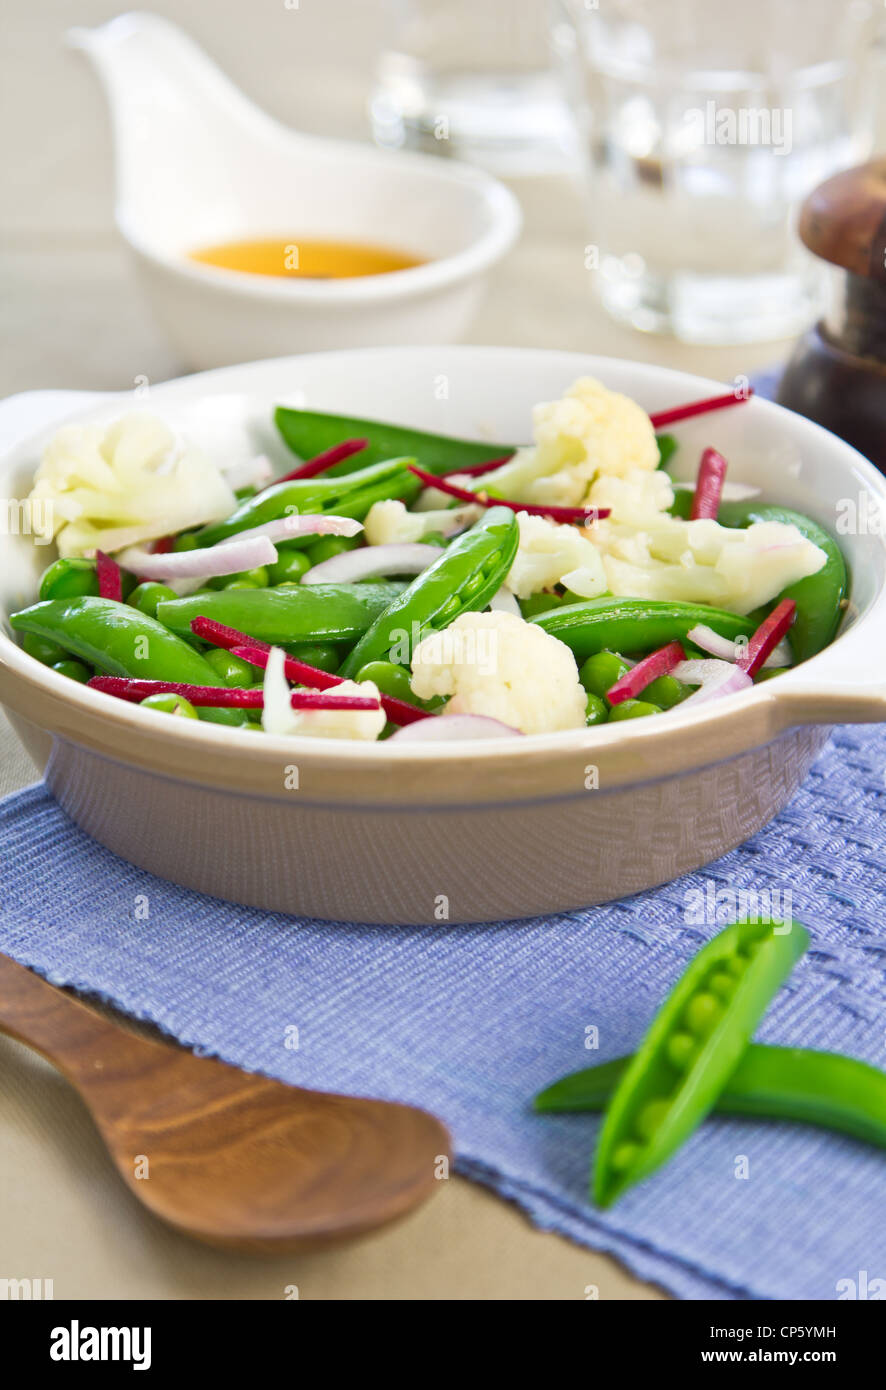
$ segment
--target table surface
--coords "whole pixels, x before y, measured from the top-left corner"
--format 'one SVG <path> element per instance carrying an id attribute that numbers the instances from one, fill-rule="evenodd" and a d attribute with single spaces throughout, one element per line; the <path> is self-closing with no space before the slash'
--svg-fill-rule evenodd
<path id="1" fill-rule="evenodd" d="M 236 1299 L 279 1298 L 295 1283 L 304 1299 L 583 1299 L 592 1285 L 603 1299 L 657 1299 L 662 1293 L 635 1280 L 611 1259 L 533 1229 L 513 1206 L 456 1177 L 424 1208 L 392 1229 L 352 1246 L 319 1254 L 259 1261 L 211 1251 L 176 1235 L 142 1210 L 119 1181 L 82 1104 L 58 1074 L 28 1050 L 0 1037 L 0 1277 L 52 1277 L 56 1298 Z M 158 382 L 181 372 L 141 301 L 111 220 L 110 143 L 97 87 L 78 59 L 59 44 L 71 14 L 64 0 L 9 0 L 2 98 L 10 104 L 10 118 L 0 121 L 0 145 L 11 181 L 0 217 L 0 290 L 5 301 L 0 396 L 35 388 L 128 389 L 139 376 Z M 788 343 L 744 348 L 697 348 L 613 325 L 597 307 L 583 249 L 591 238 L 582 196 L 565 177 L 515 182 L 527 223 L 519 245 L 498 269 L 468 341 L 588 351 L 661 363 L 727 381 L 784 357 Z M 197 38 L 247 92 L 293 126 L 363 138 L 368 77 L 380 34 L 380 1 L 325 0 L 321 7 L 256 7 L 240 0 L 179 0 L 142 7 L 172 16 Z M 0 795 L 34 780 L 34 770 L 0 714 Z M 123 7 L 105 0 L 82 0 L 76 7 L 79 23 L 98 23 Z M 30 112 L 27 124 L 11 119 L 14 110 Z"/>

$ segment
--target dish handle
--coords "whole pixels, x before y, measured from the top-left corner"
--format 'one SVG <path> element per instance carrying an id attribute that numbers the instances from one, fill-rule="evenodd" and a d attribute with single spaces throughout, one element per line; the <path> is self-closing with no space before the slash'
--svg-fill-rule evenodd
<path id="1" fill-rule="evenodd" d="M 796 669 L 774 679 L 769 688 L 784 727 L 808 724 L 865 723 L 886 722 L 886 620 L 882 598 L 874 610 L 847 630 L 828 648 Z"/>

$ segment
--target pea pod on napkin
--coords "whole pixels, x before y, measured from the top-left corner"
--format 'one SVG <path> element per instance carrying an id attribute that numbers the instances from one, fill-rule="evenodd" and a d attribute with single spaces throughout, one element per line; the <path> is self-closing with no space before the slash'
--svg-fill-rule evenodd
<path id="1" fill-rule="evenodd" d="M 592 1189 L 597 1204 L 608 1207 L 627 1187 L 650 1175 L 669 1158 L 709 1113 L 745 1051 L 752 1034 L 777 989 L 808 946 L 808 934 L 800 923 L 759 919 L 726 927 L 696 955 L 660 1010 L 612 1097 L 598 1143 Z"/>

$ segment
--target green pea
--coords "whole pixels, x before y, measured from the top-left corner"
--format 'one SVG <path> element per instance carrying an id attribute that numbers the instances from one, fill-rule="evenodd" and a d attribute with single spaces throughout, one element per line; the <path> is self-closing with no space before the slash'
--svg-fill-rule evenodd
<path id="1" fill-rule="evenodd" d="M 82 662 L 72 659 L 66 659 L 53 663 L 53 669 L 62 674 L 81 683 L 87 683 L 92 675 L 92 670 Z"/>
<path id="2" fill-rule="evenodd" d="M 158 693 L 144 698 L 139 704 L 144 707 L 182 717 L 198 719 L 196 708 L 183 696 L 172 693 Z"/>
<path id="3" fill-rule="evenodd" d="M 705 1037 L 712 1032 L 723 1013 L 722 1003 L 711 993 L 703 991 L 694 996 L 687 1005 L 684 1020 L 687 1028 L 695 1035 Z"/>
<path id="4" fill-rule="evenodd" d="M 614 1170 L 619 1172 L 625 1171 L 633 1165 L 640 1148 L 639 1144 L 627 1141 L 620 1144 L 612 1154 L 611 1163 Z"/>
<path id="5" fill-rule="evenodd" d="M 445 624 L 447 620 L 460 612 L 462 608 L 462 601 L 460 595 L 453 595 L 440 609 L 435 618 L 435 625 Z"/>
<path id="6" fill-rule="evenodd" d="M 448 539 L 440 531 L 431 531 L 420 537 L 421 543 L 431 545 L 443 549 L 449 544 Z"/>
<path id="7" fill-rule="evenodd" d="M 609 722 L 644 717 L 662 712 L 661 707 L 653 703 L 636 699 L 629 699 L 610 709 Z"/>
<path id="8" fill-rule="evenodd" d="M 248 686 L 253 678 L 253 668 L 245 661 L 220 648 L 214 648 L 204 653 L 206 660 L 223 680 L 227 686 L 234 687 Z"/>
<path id="9" fill-rule="evenodd" d="M 173 545 L 173 550 L 176 552 L 190 551 L 199 548 L 199 544 L 196 532 L 184 532 L 174 538 Z"/>
<path id="10" fill-rule="evenodd" d="M 609 716 L 609 708 L 607 703 L 602 697 L 589 692 L 586 703 L 586 725 L 591 726 L 607 722 Z"/>
<path id="11" fill-rule="evenodd" d="M 355 677 L 357 681 L 372 681 L 383 694 L 402 699 L 414 704 L 418 703 L 411 689 L 410 680 L 410 672 L 405 668 L 389 661 L 379 660 L 369 662 L 360 669 Z"/>
<path id="12" fill-rule="evenodd" d="M 670 709 L 688 697 L 692 691 L 692 687 L 686 685 L 670 675 L 665 675 L 651 682 L 643 691 L 643 699 L 656 704 L 663 710 Z"/>
<path id="13" fill-rule="evenodd" d="M 697 1048 L 697 1040 L 690 1034 L 686 1032 L 676 1032 L 667 1040 L 666 1049 L 668 1059 L 675 1068 L 679 1071 L 687 1070 L 695 1055 Z"/>
<path id="14" fill-rule="evenodd" d="M 481 571 L 472 576 L 469 580 L 462 585 L 459 591 L 459 595 L 462 601 L 466 601 L 485 587 L 487 580 L 486 575 Z"/>
<path id="15" fill-rule="evenodd" d="M 231 588 L 249 587 L 262 588 L 267 587 L 270 581 L 268 567 L 260 566 L 252 569 L 213 578 L 208 581 L 210 587 L 215 590 L 221 590 Z"/>
<path id="16" fill-rule="evenodd" d="M 99 596 L 99 585 L 94 561 L 82 558 L 58 559 L 46 569 L 41 578 L 39 590 L 39 600 L 47 600 L 86 596 Z"/>
<path id="17" fill-rule="evenodd" d="M 27 654 L 43 664 L 53 666 L 58 662 L 67 660 L 69 655 L 65 648 L 56 643 L 38 636 L 33 633 L 25 632 L 22 641 L 22 646 Z"/>
<path id="18" fill-rule="evenodd" d="M 587 692 L 603 698 L 608 690 L 630 669 L 627 662 L 618 654 L 605 650 L 592 655 L 584 662 L 579 673 L 581 682 Z"/>
<path id="19" fill-rule="evenodd" d="M 311 562 L 304 550 L 286 548 L 279 546 L 277 561 L 268 568 L 269 583 L 274 586 L 285 583 L 298 582 L 303 574 L 311 567 Z"/>
<path id="20" fill-rule="evenodd" d="M 338 647 L 333 644 L 308 643 L 294 645 L 288 648 L 289 654 L 295 659 L 329 673 L 335 673 L 341 663 L 342 658 Z"/>
<path id="21" fill-rule="evenodd" d="M 362 535 L 352 537 L 336 536 L 324 536 L 306 547 L 304 553 L 308 558 L 311 566 L 319 564 L 341 553 L 355 549 L 362 543 Z"/>
<path id="22" fill-rule="evenodd" d="M 667 1099 L 659 1099 L 647 1102 L 639 1112 L 636 1122 L 636 1131 L 642 1139 L 649 1139 L 660 1127 L 671 1106 Z"/>
<path id="23" fill-rule="evenodd" d="M 127 602 L 149 617 L 156 617 L 157 605 L 162 601 L 176 599 L 178 596 L 174 590 L 165 584 L 153 581 L 147 581 L 137 585 L 129 595 Z"/>
<path id="24" fill-rule="evenodd" d="M 522 615 L 526 621 L 536 615 L 557 607 L 561 606 L 562 600 L 558 594 L 543 591 L 518 601 Z"/>
<path id="25" fill-rule="evenodd" d="M 736 979 L 724 970 L 713 973 L 707 984 L 710 992 L 726 1002 L 730 999 L 736 987 Z"/>

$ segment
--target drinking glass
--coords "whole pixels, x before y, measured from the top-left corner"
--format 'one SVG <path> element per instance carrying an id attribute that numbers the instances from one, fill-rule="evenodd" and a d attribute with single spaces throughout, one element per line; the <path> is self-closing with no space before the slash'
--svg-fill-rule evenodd
<path id="1" fill-rule="evenodd" d="M 711 344 L 759 341 L 796 334 L 814 318 L 821 301 L 823 268 L 801 247 L 794 230 L 796 208 L 808 192 L 833 171 L 862 161 L 871 151 L 875 96 L 870 48 L 878 15 L 869 0 L 741 0 L 564 0 L 555 25 L 589 180 L 592 243 L 586 248 L 586 263 L 595 269 L 602 301 L 613 317 L 643 330 L 670 332 L 686 341 Z"/>
<path id="2" fill-rule="evenodd" d="M 562 69 L 551 47 L 550 0 L 390 0 L 388 16 L 389 42 L 379 61 L 370 112 L 375 140 L 385 147 L 409 147 L 469 159 L 505 176 L 541 173 L 574 166 L 577 156 L 574 121 L 564 95 Z"/>

